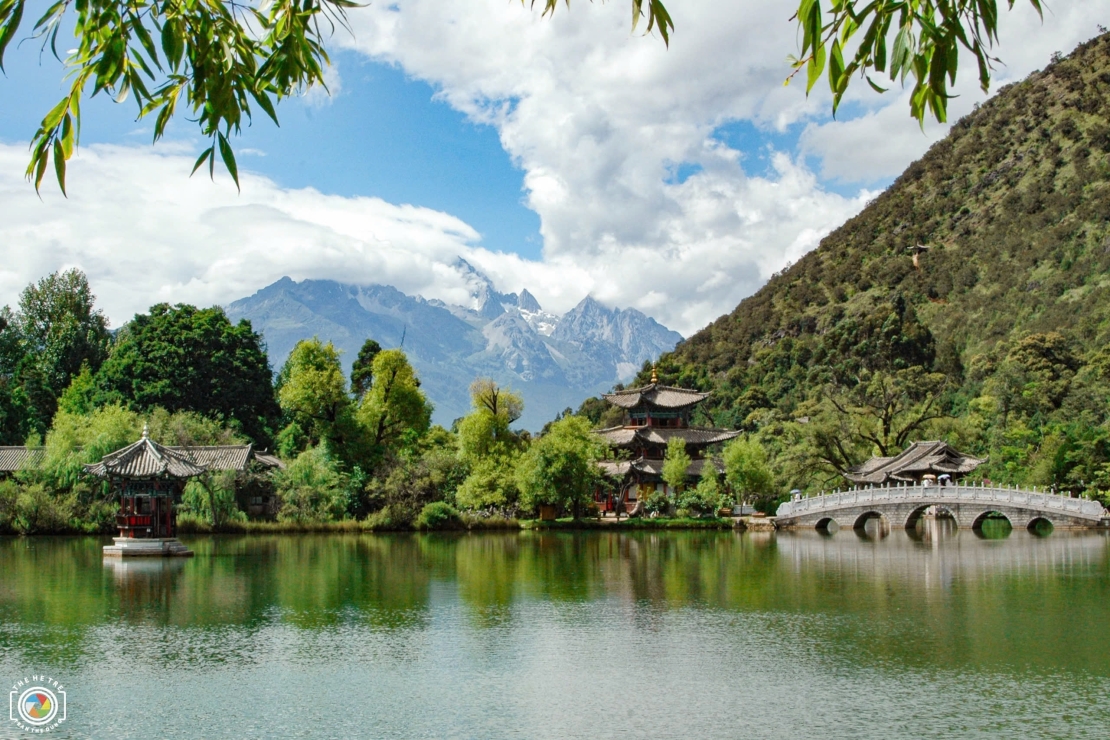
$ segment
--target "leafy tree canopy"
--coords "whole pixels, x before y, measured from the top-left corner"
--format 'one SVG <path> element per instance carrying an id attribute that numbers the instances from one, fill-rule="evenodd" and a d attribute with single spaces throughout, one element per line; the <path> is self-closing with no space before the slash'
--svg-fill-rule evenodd
<path id="1" fill-rule="evenodd" d="M 201 309 L 188 305 L 160 304 L 152 307 L 149 314 L 140 314 L 121 329 L 117 344 L 97 375 L 98 403 L 119 402 L 142 412 L 158 406 L 173 411 L 187 411 L 220 418 L 239 427 L 249 437 L 260 443 L 267 442 L 278 417 L 269 365 L 261 338 L 246 320 L 232 325 L 220 307 Z"/>
<path id="2" fill-rule="evenodd" d="M 692 461 L 686 449 L 685 441 L 680 437 L 675 436 L 668 441 L 662 471 L 662 477 L 665 483 L 673 490 L 677 492 L 683 490 L 685 486 L 687 473 Z"/>
<path id="3" fill-rule="evenodd" d="M 130 96 L 140 118 L 154 116 L 153 139 L 159 140 L 181 104 L 210 144 L 197 159 L 194 171 L 207 163 L 211 175 L 218 156 L 238 185 L 238 170 L 230 139 L 259 109 L 277 123 L 276 102 L 314 85 L 324 86 L 325 37 L 337 27 L 347 28 L 346 10 L 358 4 L 352 0 L 279 0 L 272 2 L 163 3 L 152 0 L 98 0 L 76 3 L 58 0 L 26 29 L 59 59 L 58 34 L 73 22 L 77 47 L 65 57 L 68 91 L 44 117 L 33 138 L 27 174 L 38 190 L 51 162 L 60 188 L 65 191 L 66 163 L 77 149 L 81 120 L 81 104 L 85 95 L 108 94 L 121 104 Z M 879 73 L 900 84 L 912 76 L 911 115 L 923 122 L 927 112 L 944 122 L 950 85 L 955 83 L 961 46 L 975 57 L 982 89 L 989 87 L 999 10 L 997 0 L 926 1 L 913 4 L 854 0 L 834 0 L 824 7 L 820 0 L 800 0 L 795 16 L 801 36 L 800 55 L 792 61 L 796 72 L 805 69 L 807 92 L 824 76 L 834 95 L 834 111 L 857 73 L 879 92 L 884 90 L 870 75 Z M 646 17 L 646 31 L 656 30 L 668 46 L 674 23 L 662 0 L 631 0 L 633 29 Z M 0 0 L 0 71 L 7 48 L 23 27 L 27 0 Z M 544 15 L 555 12 L 559 0 L 542 0 Z M 1030 0 L 1040 13 L 1041 0 Z"/>
<path id="4" fill-rule="evenodd" d="M 521 446 L 521 437 L 511 430 L 510 426 L 523 412 L 523 398 L 509 389 L 499 387 L 491 379 L 477 379 L 471 385 L 470 389 L 473 411 L 459 422 L 458 432 L 461 458 L 470 465 L 491 456 L 515 454 Z"/>
<path id="5" fill-rule="evenodd" d="M 403 351 L 398 348 L 378 352 L 372 363 L 373 382 L 358 411 L 358 419 L 367 431 L 373 454 L 379 459 L 403 446 L 410 446 L 429 429 L 432 407 L 420 390 L 416 374 Z"/>
<path id="6" fill-rule="evenodd" d="M 282 455 L 292 455 L 323 442 L 333 445 L 332 454 L 344 430 L 353 424 L 353 405 L 347 393 L 338 351 L 331 342 L 323 343 L 317 338 L 299 341 L 290 354 L 278 377 L 278 400 L 288 422 L 281 436 Z"/>
<path id="7" fill-rule="evenodd" d="M 371 387 L 373 379 L 373 361 L 382 350 L 380 344 L 372 339 L 367 339 L 361 348 L 353 364 L 351 374 L 351 392 L 357 399 L 361 399 Z"/>
<path id="8" fill-rule="evenodd" d="M 516 470 L 517 485 L 521 493 L 521 503 L 526 509 L 541 504 L 559 505 L 572 510 L 576 519 L 582 506 L 591 500 L 595 486 L 600 482 L 600 470 L 596 463 L 606 457 L 607 449 L 591 430 L 589 421 L 581 416 L 568 415 L 553 423 L 548 432 L 535 440 L 518 462 Z"/>

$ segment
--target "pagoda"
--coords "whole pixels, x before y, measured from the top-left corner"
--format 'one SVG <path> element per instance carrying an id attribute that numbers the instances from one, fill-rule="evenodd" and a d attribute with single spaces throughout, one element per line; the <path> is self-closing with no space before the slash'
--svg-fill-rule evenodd
<path id="1" fill-rule="evenodd" d="M 189 556 L 194 555 L 176 537 L 176 514 L 174 504 L 179 502 L 187 481 L 206 472 L 207 468 L 193 461 L 185 451 L 160 445 L 149 438 L 145 425 L 141 439 L 133 444 L 104 456 L 101 462 L 84 466 L 90 474 L 108 480 L 113 494 L 119 496 L 120 506 L 116 519 L 119 532 L 112 545 L 103 547 L 105 556 L 123 557 L 138 556 Z"/>
<path id="2" fill-rule="evenodd" d="M 699 479 L 705 465 L 715 465 L 719 473 L 723 471 L 719 463 L 705 456 L 709 447 L 737 438 L 741 433 L 733 430 L 690 426 L 690 416 L 695 407 L 708 397 L 709 393 L 661 385 L 653 365 L 650 385 L 603 394 L 604 400 L 625 411 L 623 425 L 595 431 L 613 449 L 627 451 L 630 459 L 599 462 L 606 476 L 619 484 L 617 492 L 599 491 L 595 499 L 601 511 L 618 511 L 622 504 L 627 512 L 635 511 L 640 501 L 656 490 L 673 495 L 662 478 L 663 463 L 668 443 L 672 438 L 681 438 L 691 459 L 686 477 Z"/>

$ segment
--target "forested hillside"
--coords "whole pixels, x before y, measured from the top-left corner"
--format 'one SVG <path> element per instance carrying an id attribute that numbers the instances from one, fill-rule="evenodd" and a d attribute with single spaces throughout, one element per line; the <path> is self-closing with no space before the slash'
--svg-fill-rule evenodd
<path id="1" fill-rule="evenodd" d="M 1107 430 L 1110 362 L 1104 348 L 1110 338 L 1110 37 L 1102 35 L 1020 83 L 1009 86 L 960 122 L 865 210 L 824 239 L 816 250 L 771 279 L 765 287 L 660 360 L 660 376 L 665 382 L 715 391 L 705 411 L 716 423 L 748 429 L 768 447 L 784 485 L 815 488 L 838 484 L 837 470 L 877 452 L 889 452 L 914 439 L 942 436 L 971 452 L 992 456 L 983 476 L 1094 492 L 1109 488 L 1110 439 Z"/>

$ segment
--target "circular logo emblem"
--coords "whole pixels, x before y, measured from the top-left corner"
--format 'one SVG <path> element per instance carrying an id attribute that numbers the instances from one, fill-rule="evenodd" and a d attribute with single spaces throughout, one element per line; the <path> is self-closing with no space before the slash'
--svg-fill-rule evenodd
<path id="1" fill-rule="evenodd" d="M 31 726 L 40 726 L 51 722 L 55 717 L 58 711 L 58 701 L 54 693 L 45 687 L 33 687 L 26 690 L 20 695 L 18 703 L 18 712 L 22 720 Z"/>

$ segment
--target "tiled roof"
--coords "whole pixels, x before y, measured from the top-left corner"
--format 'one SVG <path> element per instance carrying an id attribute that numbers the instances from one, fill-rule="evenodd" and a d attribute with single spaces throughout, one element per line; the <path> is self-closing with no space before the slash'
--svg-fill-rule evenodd
<path id="1" fill-rule="evenodd" d="M 643 404 L 660 408 L 673 409 L 680 409 L 695 405 L 707 398 L 710 394 L 692 390 L 672 387 L 652 383 L 643 387 L 618 391 L 608 394 L 603 394 L 603 398 L 616 406 L 627 409 L 631 409 Z"/>
<path id="2" fill-rule="evenodd" d="M 251 445 L 189 446 L 163 446 L 144 437 L 139 442 L 107 455 L 98 463 L 84 466 L 93 475 L 120 475 L 124 477 L 158 477 L 164 475 L 175 477 L 189 477 L 200 472 L 186 472 L 196 467 L 199 471 L 224 470 L 246 472 L 253 460 L 265 468 L 285 468 L 284 463 L 277 456 L 256 452 Z M 19 446 L 0 447 L 0 473 L 13 472 L 23 469 L 37 467 L 41 462 L 44 452 L 42 448 L 30 448 Z M 144 440 L 150 444 L 148 449 L 144 444 Z"/>
<path id="3" fill-rule="evenodd" d="M 254 460 L 267 468 L 285 469 L 285 464 L 276 456 L 264 453 L 255 452 L 253 456 Z"/>
<path id="4" fill-rule="evenodd" d="M 922 475 L 929 474 L 937 475 L 946 474 L 954 476 L 968 474 L 986 461 L 959 452 L 943 441 L 914 442 L 899 455 L 892 457 L 875 457 L 848 471 L 845 475 L 851 482 L 863 484 L 882 484 L 894 480 L 918 480 Z"/>
<path id="5" fill-rule="evenodd" d="M 116 477 L 134 479 L 163 478 L 188 478 L 202 474 L 207 470 L 191 460 L 181 450 L 163 446 L 149 439 L 144 433 L 144 437 L 137 442 L 122 449 L 105 455 L 101 462 L 84 466 L 88 472 L 99 477 Z"/>
<path id="6" fill-rule="evenodd" d="M 598 463 L 605 475 L 616 478 L 621 478 L 633 471 L 650 476 L 662 477 L 663 460 L 641 458 L 636 460 L 623 462 L 607 461 Z M 723 466 L 719 461 L 710 458 L 693 460 L 687 470 L 687 478 L 699 478 L 706 464 L 713 464 L 721 475 L 725 472 Z"/>
<path id="7" fill-rule="evenodd" d="M 603 474 L 608 477 L 620 479 L 627 475 L 631 468 L 632 463 L 628 461 L 602 461 L 597 463 Z"/>
<path id="8" fill-rule="evenodd" d="M 207 470 L 226 470 L 245 471 L 251 459 L 252 445 L 242 445 L 172 447 L 166 448 L 180 453 L 192 462 Z"/>
<path id="9" fill-rule="evenodd" d="M 0 446 L 0 473 L 14 472 L 25 469 L 37 467 L 42 458 L 43 452 L 42 448 L 29 448 L 21 446 Z"/>
<path id="10" fill-rule="evenodd" d="M 665 446 L 671 438 L 683 438 L 687 445 L 698 447 L 714 444 L 730 440 L 740 435 L 738 431 L 719 429 L 693 428 L 629 427 L 614 427 L 594 432 L 612 447 Z"/>

